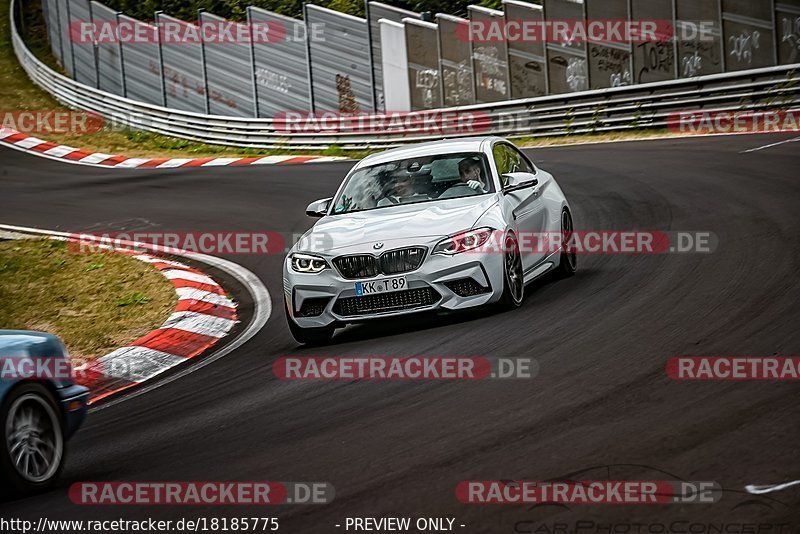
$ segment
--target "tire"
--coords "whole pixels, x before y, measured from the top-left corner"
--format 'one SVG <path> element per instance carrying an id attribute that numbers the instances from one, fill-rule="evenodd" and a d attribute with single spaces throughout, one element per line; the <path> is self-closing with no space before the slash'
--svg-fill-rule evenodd
<path id="1" fill-rule="evenodd" d="M 573 249 L 572 253 L 567 250 L 569 241 L 572 235 L 574 228 L 572 218 L 570 213 L 567 209 L 563 209 L 561 217 L 562 247 L 559 257 L 559 263 L 555 271 L 557 278 L 567 278 L 575 275 L 577 268 L 577 256 Z"/>
<path id="2" fill-rule="evenodd" d="M 503 292 L 499 304 L 500 308 L 508 310 L 517 308 L 521 306 L 524 298 L 524 278 L 520 252 L 518 242 L 513 234 L 509 234 L 505 237 L 504 244 L 504 267 Z"/>
<path id="3" fill-rule="evenodd" d="M 60 409 L 51 394 L 43 385 L 35 383 L 27 383 L 11 391 L 3 403 L 0 418 L 4 433 L 0 445 L 0 472 L 4 481 L 9 482 L 0 490 L 4 497 L 26 495 L 48 489 L 57 480 L 63 467 L 66 450 Z"/>
<path id="4" fill-rule="evenodd" d="M 296 324 L 289 314 L 288 309 L 284 308 L 287 322 L 291 333 L 293 337 L 298 343 L 306 345 L 324 345 L 330 343 L 335 331 L 335 325 L 325 327 L 311 328 L 303 328 Z"/>

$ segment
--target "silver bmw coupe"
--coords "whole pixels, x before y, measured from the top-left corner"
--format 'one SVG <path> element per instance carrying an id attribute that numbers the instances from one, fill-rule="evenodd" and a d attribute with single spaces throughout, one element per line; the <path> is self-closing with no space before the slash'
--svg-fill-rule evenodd
<path id="1" fill-rule="evenodd" d="M 511 309 L 522 305 L 525 284 L 553 270 L 563 277 L 576 273 L 576 256 L 566 245 L 574 227 L 569 203 L 553 176 L 538 167 L 512 143 L 500 137 L 479 137 L 417 144 L 370 155 L 354 166 L 344 179 L 334 197 L 315 201 L 308 206 L 307 215 L 321 219 L 289 250 L 282 269 L 287 321 L 292 335 L 301 344 L 322 344 L 330 341 L 337 327 L 367 320 L 431 310 L 456 310 L 492 304 Z"/>

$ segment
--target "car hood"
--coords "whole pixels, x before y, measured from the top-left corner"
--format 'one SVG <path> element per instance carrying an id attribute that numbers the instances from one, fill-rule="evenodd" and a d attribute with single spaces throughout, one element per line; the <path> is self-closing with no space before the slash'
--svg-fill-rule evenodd
<path id="1" fill-rule="evenodd" d="M 365 250 L 363 246 L 369 244 L 369 251 L 373 251 L 372 245 L 378 242 L 384 243 L 383 250 L 414 244 L 423 244 L 472 228 L 478 220 L 497 200 L 496 194 L 491 194 L 404 205 L 392 206 L 347 214 L 325 216 L 303 236 L 295 249 L 309 252 L 328 253 L 333 251 L 337 254 L 353 251 L 344 249 L 358 248 Z"/>

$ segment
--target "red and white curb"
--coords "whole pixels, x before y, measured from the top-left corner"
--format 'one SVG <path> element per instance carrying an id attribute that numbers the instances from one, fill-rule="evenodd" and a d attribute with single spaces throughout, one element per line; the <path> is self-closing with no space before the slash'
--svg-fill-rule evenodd
<path id="1" fill-rule="evenodd" d="M 337 156 L 289 156 L 227 157 L 185 158 L 136 158 L 88 151 L 47 141 L 7 128 L 0 128 L 0 142 L 10 147 L 34 154 L 71 163 L 116 168 L 156 168 L 207 167 L 238 165 L 295 164 L 339 161 L 349 159 Z"/>
<path id="2" fill-rule="evenodd" d="M 92 247 L 103 247 L 126 253 L 159 269 L 173 284 L 179 300 L 173 313 L 162 326 L 127 346 L 116 350 L 94 362 L 84 374 L 94 389 L 91 404 L 108 395 L 138 386 L 126 394 L 93 407 L 92 411 L 102 410 L 166 385 L 223 358 L 253 338 L 267 322 L 272 312 L 271 295 L 261 280 L 251 271 L 229 260 L 195 252 L 178 252 L 174 254 L 220 270 L 243 286 L 249 294 L 253 305 L 252 316 L 247 325 L 221 347 L 213 350 L 196 363 L 176 369 L 167 376 L 146 384 L 152 378 L 202 353 L 230 332 L 237 321 L 235 304 L 212 278 L 198 270 L 179 262 L 162 258 L 142 251 L 154 252 L 157 248 L 150 244 L 127 241 L 118 244 L 133 250 L 126 250 L 104 243 L 102 238 L 90 243 Z M 72 233 L 4 224 L 0 224 L 0 232 L 9 233 L 9 237 L 31 235 L 81 243 Z"/>
<path id="3" fill-rule="evenodd" d="M 199 355 L 229 333 L 237 321 L 236 306 L 215 280 L 200 271 L 182 263 L 124 249 L 115 249 L 115 252 L 127 254 L 156 268 L 172 283 L 178 296 L 178 302 L 174 311 L 161 327 L 125 346 L 95 360 L 78 374 L 78 382 L 92 389 L 91 403 L 144 382 L 191 358 Z"/>

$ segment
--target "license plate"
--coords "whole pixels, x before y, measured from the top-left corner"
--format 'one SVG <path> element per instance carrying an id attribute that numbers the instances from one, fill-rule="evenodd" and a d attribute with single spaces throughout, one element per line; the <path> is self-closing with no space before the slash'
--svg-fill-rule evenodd
<path id="1" fill-rule="evenodd" d="M 382 293 L 398 291 L 406 289 L 407 285 L 406 277 L 395 277 L 380 279 L 372 281 L 357 282 L 355 283 L 356 295 L 361 296 Z"/>

